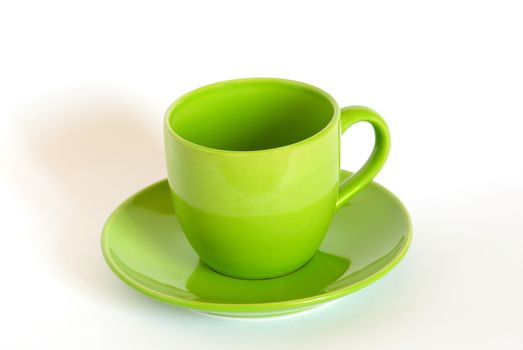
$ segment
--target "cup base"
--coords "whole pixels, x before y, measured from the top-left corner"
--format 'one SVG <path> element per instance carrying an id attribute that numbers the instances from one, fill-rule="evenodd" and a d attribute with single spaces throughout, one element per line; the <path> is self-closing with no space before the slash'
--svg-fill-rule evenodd
<path id="1" fill-rule="evenodd" d="M 215 272 L 225 276 L 237 279 L 252 280 L 263 280 L 276 278 L 284 276 L 295 272 L 300 269 L 308 263 L 312 258 L 316 252 L 304 262 L 299 264 L 298 266 L 275 273 L 271 274 L 257 275 L 246 275 L 224 272 L 219 269 L 215 268 L 211 265 L 207 263 L 200 258 L 200 262 Z"/>

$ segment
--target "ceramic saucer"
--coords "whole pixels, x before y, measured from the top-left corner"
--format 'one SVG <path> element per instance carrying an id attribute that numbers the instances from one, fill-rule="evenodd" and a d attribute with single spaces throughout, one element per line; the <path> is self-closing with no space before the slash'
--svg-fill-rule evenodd
<path id="1" fill-rule="evenodd" d="M 202 263 L 187 241 L 177 219 L 171 202 L 168 183 L 164 180 L 144 189 L 123 202 L 112 214 L 103 229 L 102 246 L 104 256 L 111 269 L 128 285 L 154 299 L 170 304 L 212 314 L 245 317 L 269 317 L 303 311 L 341 297 L 368 285 L 390 271 L 405 255 L 411 240 L 411 223 L 405 207 L 392 193 L 373 182 L 336 213 L 329 230 L 318 252 L 307 264 L 293 273 L 277 278 L 261 280 L 245 280 L 228 277 L 212 270 Z M 343 177 L 348 176 L 349 172 L 343 172 Z"/>

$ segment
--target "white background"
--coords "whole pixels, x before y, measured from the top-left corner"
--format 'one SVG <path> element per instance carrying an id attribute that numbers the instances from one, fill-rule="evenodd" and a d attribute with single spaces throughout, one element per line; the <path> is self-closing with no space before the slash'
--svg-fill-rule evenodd
<path id="1" fill-rule="evenodd" d="M 133 349 L 237 348 L 472 349 L 523 349 L 523 9 L 518 1 L 357 1 L 284 1 L 134 2 L 133 1 L 6 1 L 0 3 L 0 179 L 1 232 L 0 347 L 4 349 L 24 348 Z M 214 81 L 250 76 L 273 76 L 305 81 L 329 91 L 342 105 L 363 104 L 378 110 L 388 122 L 394 139 L 389 160 L 376 180 L 395 192 L 412 212 L 415 239 L 405 260 L 382 280 L 327 307 L 295 317 L 261 321 L 214 318 L 153 302 L 125 285 L 105 266 L 98 241 L 104 220 L 123 198 L 165 176 L 162 142 L 162 116 L 169 103 L 184 92 Z M 361 165 L 372 147 L 371 127 L 357 124 L 343 139 L 343 165 L 351 170 Z"/>

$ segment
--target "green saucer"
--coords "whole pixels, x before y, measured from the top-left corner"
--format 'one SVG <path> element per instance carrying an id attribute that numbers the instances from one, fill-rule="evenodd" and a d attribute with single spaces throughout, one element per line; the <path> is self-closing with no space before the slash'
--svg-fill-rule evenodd
<path id="1" fill-rule="evenodd" d="M 202 263 L 187 241 L 181 229 L 172 205 L 167 181 L 163 180 L 144 189 L 123 202 L 112 214 L 103 229 L 102 246 L 104 256 L 111 269 L 127 284 L 150 297 L 166 303 L 203 312 L 225 316 L 248 317 L 269 317 L 303 311 L 341 297 L 368 285 L 390 271 L 404 256 L 409 246 L 412 236 L 410 220 L 406 209 L 394 195 L 376 183 L 371 184 L 336 213 L 329 230 L 318 252 L 309 262 L 297 271 L 278 278 L 261 280 L 245 280 L 233 278 L 215 272 Z"/>

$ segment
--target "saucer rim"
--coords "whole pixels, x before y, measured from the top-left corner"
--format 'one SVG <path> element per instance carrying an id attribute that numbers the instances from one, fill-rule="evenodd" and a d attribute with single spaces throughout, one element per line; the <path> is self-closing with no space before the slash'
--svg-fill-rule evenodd
<path id="1" fill-rule="evenodd" d="M 408 231 L 406 233 L 406 239 L 400 252 L 386 265 L 369 276 L 357 282 L 339 289 L 308 297 L 276 302 L 248 303 L 223 303 L 194 300 L 163 293 L 145 286 L 136 281 L 125 273 L 112 258 L 108 241 L 109 229 L 114 218 L 135 198 L 152 189 L 165 183 L 168 179 L 163 179 L 147 186 L 130 196 L 118 205 L 109 216 L 102 229 L 101 242 L 102 253 L 106 262 L 114 273 L 124 282 L 131 287 L 151 298 L 168 304 L 206 312 L 252 312 L 275 311 L 294 309 L 298 309 L 311 306 L 340 298 L 356 291 L 378 280 L 392 270 L 405 256 L 411 244 L 412 238 L 412 220 L 404 204 L 389 190 L 383 186 L 373 181 L 367 186 L 375 186 L 390 196 L 399 206 L 407 220 Z"/>

